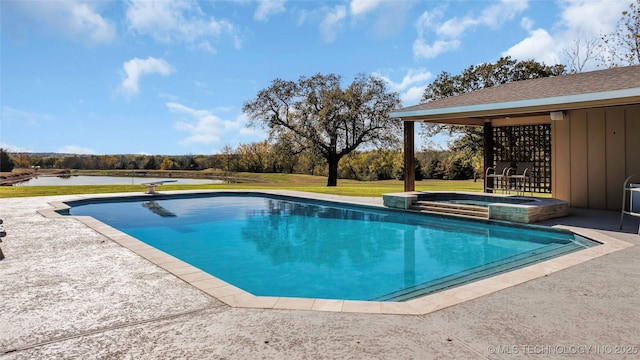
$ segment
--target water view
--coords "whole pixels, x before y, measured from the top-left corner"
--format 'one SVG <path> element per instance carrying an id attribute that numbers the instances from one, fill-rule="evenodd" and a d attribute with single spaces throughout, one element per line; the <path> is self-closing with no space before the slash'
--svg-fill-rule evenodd
<path id="1" fill-rule="evenodd" d="M 80 185 L 133 185 L 159 181 L 165 181 L 169 180 L 174 181 L 170 184 L 223 184 L 224 180 L 204 179 L 176 178 L 142 177 L 123 177 L 101 176 L 79 176 L 44 176 L 36 177 L 13 185 L 15 186 L 68 186 Z"/>

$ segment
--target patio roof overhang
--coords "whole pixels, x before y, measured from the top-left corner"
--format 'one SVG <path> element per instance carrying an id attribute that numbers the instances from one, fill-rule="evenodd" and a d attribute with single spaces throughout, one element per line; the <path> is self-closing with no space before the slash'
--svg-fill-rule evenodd
<path id="1" fill-rule="evenodd" d="M 520 118 L 535 117 L 539 122 L 544 116 L 548 121 L 552 121 L 549 116 L 550 112 L 610 106 L 626 105 L 640 103 L 640 88 L 635 88 L 589 93 L 542 98 L 490 103 L 473 104 L 449 107 L 428 107 L 429 103 L 423 108 L 419 105 L 398 110 L 390 113 L 390 117 L 405 121 L 413 121 L 429 123 L 482 126 L 486 121 L 494 121 L 507 122 L 511 118 Z"/>
<path id="2" fill-rule="evenodd" d="M 571 110 L 627 105 L 640 103 L 640 86 L 622 89 L 596 92 L 571 94 L 539 98 L 529 98 L 500 102 L 476 103 L 472 102 L 455 106 L 438 106 L 438 101 L 405 108 L 390 113 L 390 117 L 403 121 L 405 125 L 404 136 L 404 158 L 405 168 L 404 184 L 405 191 L 414 191 L 415 187 L 414 158 L 414 122 L 460 125 L 484 126 L 485 137 L 489 134 L 491 126 L 507 126 L 522 125 L 528 123 L 551 123 L 551 112 L 563 112 Z M 484 160 L 486 165 L 492 156 L 489 149 L 492 145 L 485 140 Z"/>

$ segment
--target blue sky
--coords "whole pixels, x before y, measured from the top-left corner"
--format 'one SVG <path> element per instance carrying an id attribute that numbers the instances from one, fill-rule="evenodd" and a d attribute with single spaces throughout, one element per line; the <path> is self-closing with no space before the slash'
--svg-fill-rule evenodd
<path id="1" fill-rule="evenodd" d="M 102 154 L 214 154 L 224 147 L 265 140 L 265 129 L 249 128 L 241 107 L 275 79 L 295 80 L 305 75 L 337 73 L 347 85 L 358 73 L 375 74 L 387 80 L 390 90 L 398 91 L 405 106 L 417 104 L 425 87 L 443 70 L 456 75 L 469 65 L 495 61 L 506 54 L 520 60 L 531 59 L 550 64 L 567 62 L 563 54 L 579 36 L 585 38 L 611 32 L 631 0 L 493 1 L 388 1 L 381 0 L 309 1 L 83 1 L 76 0 L 24 1 L 1 0 L 0 85 L 0 147 L 14 151 Z"/>

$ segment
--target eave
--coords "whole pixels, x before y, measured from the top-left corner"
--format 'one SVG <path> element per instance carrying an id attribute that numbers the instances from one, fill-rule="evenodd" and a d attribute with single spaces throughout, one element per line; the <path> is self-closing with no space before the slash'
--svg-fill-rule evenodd
<path id="1" fill-rule="evenodd" d="M 565 111 L 579 109 L 636 104 L 640 103 L 640 87 L 619 90 L 552 97 L 504 102 L 466 105 L 453 107 L 409 110 L 412 108 L 402 109 L 390 113 L 390 118 L 397 118 L 403 121 L 416 121 L 434 123 L 469 125 L 481 125 L 489 119 L 512 117 L 533 116 L 554 111 Z"/>

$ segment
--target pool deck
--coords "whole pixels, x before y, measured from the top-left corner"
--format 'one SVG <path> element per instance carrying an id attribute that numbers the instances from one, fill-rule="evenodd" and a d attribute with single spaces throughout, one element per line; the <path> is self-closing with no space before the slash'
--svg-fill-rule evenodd
<path id="1" fill-rule="evenodd" d="M 46 215 L 51 203 L 84 197 L 66 196 L 0 199 L 0 214 L 8 235 L 1 245 L 6 258 L 0 262 L 0 359 L 67 358 L 198 358 L 377 359 L 396 358 L 507 359 L 528 358 L 637 358 L 640 351 L 640 238 L 637 234 L 640 219 L 627 216 L 622 231 L 618 231 L 620 212 L 573 210 L 571 217 L 543 221 L 544 225 L 565 225 L 610 240 L 611 250 L 569 265 L 547 266 L 543 275 L 537 274 L 526 281 L 483 293 L 479 288 L 449 298 L 448 302 L 431 309 L 428 301 L 414 314 L 399 315 L 367 313 L 366 309 L 326 308 L 322 311 L 296 310 L 301 304 L 281 300 L 281 306 L 233 307 L 195 286 L 199 275 L 173 268 L 173 273 L 158 265 L 157 257 L 119 245 L 117 236 L 108 237 L 86 225 L 90 220 Z M 355 198 L 325 196 L 329 199 L 381 205 L 382 198 Z"/>

